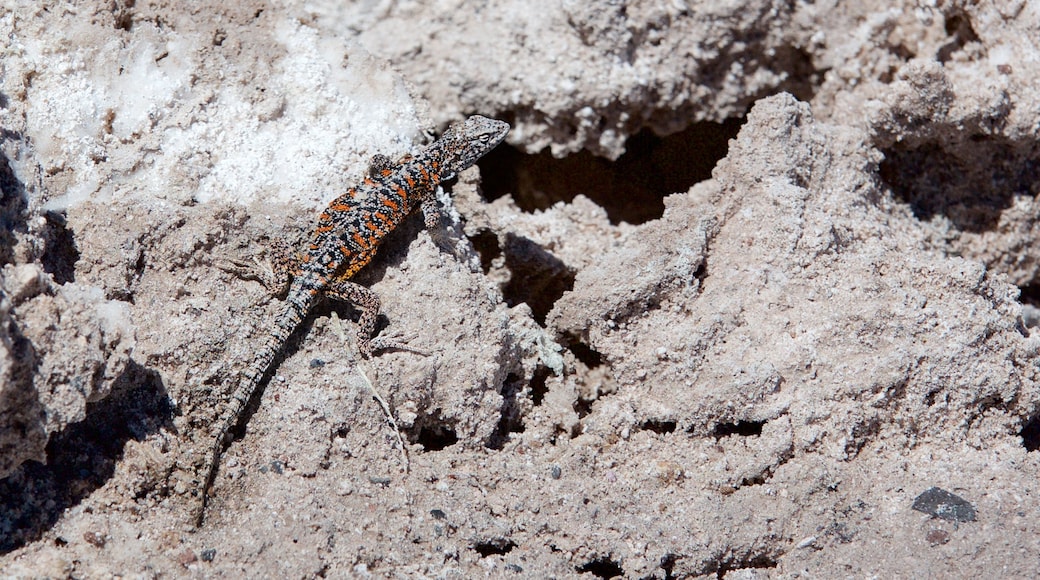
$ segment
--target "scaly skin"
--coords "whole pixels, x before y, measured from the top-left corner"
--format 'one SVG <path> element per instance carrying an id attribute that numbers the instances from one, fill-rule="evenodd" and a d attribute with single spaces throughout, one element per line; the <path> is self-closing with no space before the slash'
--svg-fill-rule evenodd
<path id="1" fill-rule="evenodd" d="M 287 265 L 286 273 L 291 279 L 285 307 L 275 321 L 269 337 L 255 355 L 217 423 L 212 451 L 200 489 L 195 525 L 202 526 L 209 488 L 214 481 L 229 431 L 239 423 L 247 402 L 252 399 L 285 343 L 322 295 L 356 304 L 361 313 L 358 328 L 358 347 L 364 357 L 370 357 L 375 350 L 408 347 L 394 342 L 372 337 L 380 307 L 378 295 L 349 279 L 372 260 L 382 240 L 418 208 L 422 208 L 428 228 L 437 223 L 438 211 L 434 197 L 437 186 L 470 166 L 500 143 L 510 129 L 508 123 L 476 115 L 450 127 L 440 138 L 413 157 L 406 157 L 395 165 L 382 155 L 374 157 L 370 174 L 361 184 L 333 200 L 319 217 L 309 247 L 298 259 Z"/>

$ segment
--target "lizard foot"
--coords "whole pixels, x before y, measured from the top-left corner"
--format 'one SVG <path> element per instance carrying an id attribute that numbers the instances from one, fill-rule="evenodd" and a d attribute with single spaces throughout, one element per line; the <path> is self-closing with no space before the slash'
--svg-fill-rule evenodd
<path id="1" fill-rule="evenodd" d="M 370 359 L 376 351 L 395 350 L 410 352 L 424 356 L 430 356 L 429 352 L 408 345 L 407 342 L 415 338 L 413 335 L 406 336 L 396 335 L 385 337 L 381 336 L 358 343 L 359 350 L 366 359 Z"/>

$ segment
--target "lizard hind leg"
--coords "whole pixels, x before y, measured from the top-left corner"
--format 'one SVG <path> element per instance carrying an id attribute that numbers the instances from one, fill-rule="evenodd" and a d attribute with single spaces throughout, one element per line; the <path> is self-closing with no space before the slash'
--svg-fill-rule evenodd
<path id="1" fill-rule="evenodd" d="M 331 282 L 329 287 L 325 292 L 326 296 L 333 299 L 350 302 L 360 310 L 360 318 L 358 322 L 357 341 L 358 349 L 364 358 L 370 358 L 374 352 L 385 350 L 404 350 L 425 356 L 429 354 L 406 344 L 406 339 L 398 336 L 390 337 L 372 337 L 376 329 L 376 321 L 381 310 L 379 296 L 370 289 L 349 280 L 338 279 Z"/>

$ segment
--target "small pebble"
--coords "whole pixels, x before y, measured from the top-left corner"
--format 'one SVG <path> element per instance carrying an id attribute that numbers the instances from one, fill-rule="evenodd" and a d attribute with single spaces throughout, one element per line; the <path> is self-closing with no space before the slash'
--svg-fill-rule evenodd
<path id="1" fill-rule="evenodd" d="M 933 546 L 949 543 L 949 533 L 944 530 L 938 529 L 931 529 L 926 536 L 926 540 Z"/>
<path id="2" fill-rule="evenodd" d="M 96 532 L 92 531 L 88 531 L 83 534 L 83 537 L 86 542 L 98 548 L 102 548 L 105 546 L 106 540 L 105 536 Z"/>

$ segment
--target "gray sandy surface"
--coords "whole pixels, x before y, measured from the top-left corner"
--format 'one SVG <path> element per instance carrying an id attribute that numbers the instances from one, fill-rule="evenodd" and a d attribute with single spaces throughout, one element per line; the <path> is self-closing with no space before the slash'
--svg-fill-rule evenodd
<path id="1" fill-rule="evenodd" d="M 227 9 L 163 2 L 8 2 L 0 16 L 0 577 L 153 577 L 636 578 L 1035 577 L 1040 574 L 1040 395 L 1038 369 L 1040 186 L 1040 8 L 1029 1 L 845 2 L 692 1 L 496 2 L 241 2 Z M 508 142 L 446 187 L 446 249 L 414 218 L 388 237 L 376 260 L 356 277 L 383 300 L 382 331 L 430 354 L 394 351 L 361 360 L 353 344 L 357 311 L 348 304 L 322 303 L 293 336 L 223 457 L 204 526 L 194 530 L 191 517 L 216 418 L 282 304 L 260 284 L 220 268 L 230 260 L 267 262 L 274 239 L 300 244 L 322 206 L 363 176 L 372 154 L 397 157 L 416 150 L 448 124 L 475 112 L 511 122 Z M 372 394 L 385 398 L 406 450 Z"/>

